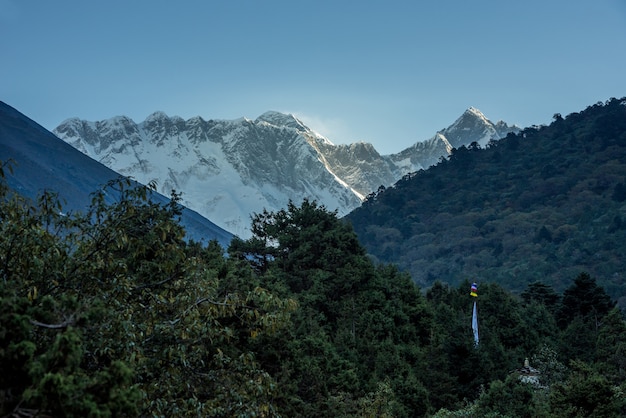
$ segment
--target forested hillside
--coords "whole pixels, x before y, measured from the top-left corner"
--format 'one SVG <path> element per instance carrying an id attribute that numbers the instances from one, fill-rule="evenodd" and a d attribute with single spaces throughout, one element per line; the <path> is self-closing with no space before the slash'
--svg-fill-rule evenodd
<path id="1" fill-rule="evenodd" d="M 486 150 L 475 146 L 456 148 L 449 157 L 430 169 L 409 174 L 392 187 L 371 194 L 363 205 L 348 216 L 361 242 L 378 261 L 394 263 L 409 273 L 420 286 L 426 287 L 438 280 L 456 285 L 467 279 L 498 284 L 519 293 L 534 281 L 540 280 L 562 292 L 580 271 L 586 271 L 597 279 L 612 297 L 619 299 L 622 307 L 626 306 L 625 254 L 626 250 L 626 99 L 612 99 L 564 117 L 556 113 L 550 126 L 530 127 L 489 144 Z"/>
<path id="2" fill-rule="evenodd" d="M 233 240 L 226 255 L 216 241 L 206 247 L 184 240 L 176 194 L 166 207 L 150 201 L 150 189 L 129 187 L 129 182 L 121 178 L 94 192 L 91 208 L 85 214 L 64 214 L 54 194 L 45 194 L 36 202 L 27 202 L 0 185 L 0 416 L 23 417 L 275 417 L 345 417 L 488 416 L 617 416 L 625 414 L 626 324 L 615 304 L 593 277 L 581 271 L 571 277 L 562 295 L 541 281 L 528 285 L 519 298 L 495 283 L 480 284 L 478 298 L 469 297 L 469 281 L 453 287 L 438 281 L 424 294 L 405 273 L 390 265 L 374 265 L 359 242 L 351 226 L 315 202 L 292 203 L 283 210 L 255 215 L 252 225 L 254 236 L 248 240 Z M 477 300 L 480 319 L 480 344 L 475 346 L 470 326 L 471 304 Z M 109 205 L 103 198 L 112 187 L 119 192 L 119 200 Z M 525 382 L 529 370 L 535 378 Z M 521 368 L 528 357 L 530 368 Z"/>

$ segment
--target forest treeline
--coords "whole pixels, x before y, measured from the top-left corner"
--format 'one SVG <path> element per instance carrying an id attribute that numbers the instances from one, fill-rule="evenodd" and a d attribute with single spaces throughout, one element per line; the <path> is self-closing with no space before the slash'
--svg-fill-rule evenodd
<path id="1" fill-rule="evenodd" d="M 613 99 L 563 117 L 556 113 L 550 126 L 532 126 L 490 143 L 485 149 L 473 144 L 455 149 L 437 165 L 426 170 L 408 174 L 394 185 L 371 194 L 363 205 L 347 216 L 364 246 L 379 262 L 392 263 L 409 272 L 420 286 L 427 287 L 437 280 L 457 284 L 471 276 L 494 282 L 519 293 L 534 281 L 543 281 L 562 293 L 579 271 L 585 271 L 597 278 L 608 293 L 626 308 L 626 279 L 622 254 L 626 253 L 626 98 Z"/>
<path id="2" fill-rule="evenodd" d="M 83 213 L 65 213 L 55 194 L 45 192 L 37 202 L 27 202 L 0 185 L 0 417 L 271 417 L 560 416 L 617 416 L 625 413 L 626 323 L 613 301 L 591 275 L 581 272 L 572 276 L 562 294 L 543 282 L 532 282 L 519 297 L 495 283 L 479 283 L 480 344 L 475 346 L 470 326 L 472 301 L 468 281 L 454 287 L 439 281 L 425 291 L 417 287 L 408 275 L 392 265 L 373 264 L 349 223 L 314 202 L 291 203 L 282 211 L 257 213 L 252 220 L 253 238 L 233 240 L 227 252 L 215 242 L 205 246 L 185 240 L 176 193 L 168 205 L 157 205 L 150 200 L 151 190 L 120 179 L 93 193 L 90 209 Z M 525 383 L 518 378 L 525 359 L 539 372 L 537 383 Z M 108 205 L 104 197 L 113 189 L 120 198 Z"/>

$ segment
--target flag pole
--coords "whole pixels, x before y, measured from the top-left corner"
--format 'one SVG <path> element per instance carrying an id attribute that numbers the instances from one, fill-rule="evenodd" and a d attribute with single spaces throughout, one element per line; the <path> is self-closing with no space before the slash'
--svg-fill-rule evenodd
<path id="1" fill-rule="evenodd" d="M 475 347 L 478 347 L 479 343 L 478 317 L 477 306 L 477 296 L 478 298 L 477 289 L 477 285 L 474 281 L 471 286 L 470 296 L 474 298 L 472 314 L 472 328 L 474 339 Z"/>

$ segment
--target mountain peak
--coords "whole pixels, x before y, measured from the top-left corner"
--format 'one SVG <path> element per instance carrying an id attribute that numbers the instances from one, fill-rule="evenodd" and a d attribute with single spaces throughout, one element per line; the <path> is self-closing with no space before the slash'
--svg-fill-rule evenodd
<path id="1" fill-rule="evenodd" d="M 275 111 L 267 111 L 258 117 L 255 122 L 263 122 L 279 127 L 284 127 L 293 128 L 299 130 L 311 131 L 308 127 L 304 125 L 302 121 L 301 121 L 292 114 L 287 114 Z"/>
<path id="2" fill-rule="evenodd" d="M 151 114 L 146 118 L 144 122 L 148 122 L 157 121 L 165 119 L 169 119 L 169 117 L 165 112 L 161 111 L 156 111 Z"/>
<path id="3" fill-rule="evenodd" d="M 491 140 L 495 140 L 500 138 L 510 131 L 515 131 L 516 127 L 509 128 L 506 124 L 502 124 L 496 125 L 492 122 L 477 108 L 471 106 L 449 127 L 440 131 L 447 139 L 452 147 L 457 148 L 463 145 L 468 145 L 474 142 L 481 146 L 486 146 Z"/>
<path id="4" fill-rule="evenodd" d="M 487 123 L 491 123 L 487 117 L 477 108 L 470 106 L 464 113 L 461 117 L 461 118 L 466 117 L 470 117 L 479 119 Z"/>

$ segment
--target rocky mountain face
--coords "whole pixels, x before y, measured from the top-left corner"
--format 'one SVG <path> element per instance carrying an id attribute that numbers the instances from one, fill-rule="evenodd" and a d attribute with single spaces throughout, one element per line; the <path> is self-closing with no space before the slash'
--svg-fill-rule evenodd
<path id="1" fill-rule="evenodd" d="M 182 193 L 183 204 L 197 211 L 227 230 L 243 238 L 249 237 L 250 216 L 265 209 L 272 211 L 284 208 L 290 199 L 297 203 L 304 198 L 314 200 L 343 216 L 360 205 L 365 196 L 381 186 L 390 186 L 407 173 L 430 167 L 453 148 L 476 142 L 483 145 L 518 129 L 501 122 L 493 124 L 476 109 L 470 108 L 451 126 L 437 133 L 433 138 L 415 145 L 397 154 L 380 155 L 371 144 L 359 142 L 348 145 L 335 145 L 293 116 L 275 112 L 266 112 L 255 120 L 244 118 L 233 120 L 207 120 L 197 117 L 186 120 L 157 111 L 139 124 L 124 116 L 96 122 L 71 119 L 65 121 L 53 131 L 56 135 L 79 150 L 123 175 L 130 176 L 142 183 L 156 182 L 159 191 L 167 195 L 173 189 Z"/>

